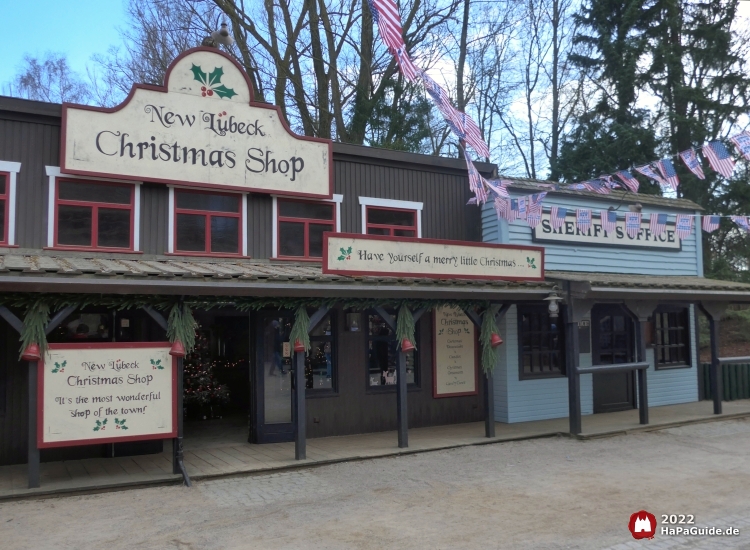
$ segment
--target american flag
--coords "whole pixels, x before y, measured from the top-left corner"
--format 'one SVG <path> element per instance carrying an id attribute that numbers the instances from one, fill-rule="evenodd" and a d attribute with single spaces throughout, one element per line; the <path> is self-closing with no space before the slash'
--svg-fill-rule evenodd
<path id="1" fill-rule="evenodd" d="M 510 203 L 511 207 L 511 210 L 515 212 L 515 219 L 526 219 L 528 202 L 528 197 L 520 197 L 516 199 L 511 199 Z"/>
<path id="2" fill-rule="evenodd" d="M 709 215 L 707 216 L 703 216 L 702 227 L 704 232 L 711 233 L 718 229 L 720 224 L 721 218 L 720 216 Z"/>
<path id="3" fill-rule="evenodd" d="M 567 214 L 567 209 L 563 207 L 552 206 L 550 210 L 550 223 L 553 229 L 554 230 L 558 229 L 564 224 Z"/>
<path id="4" fill-rule="evenodd" d="M 673 189 L 677 189 L 679 183 L 679 179 L 673 164 L 670 159 L 664 159 L 657 162 L 656 165 L 659 171 L 669 186 Z"/>
<path id="5" fill-rule="evenodd" d="M 686 214 L 677 214 L 676 217 L 676 232 L 677 236 L 681 239 L 685 239 L 690 236 L 692 232 L 693 224 L 693 216 Z"/>
<path id="6" fill-rule="evenodd" d="M 645 166 L 637 167 L 634 169 L 648 178 L 662 185 L 668 185 L 666 181 L 659 176 L 653 169 L 650 165 L 643 165 Z"/>
<path id="7" fill-rule="evenodd" d="M 601 225 L 604 231 L 608 233 L 612 233 L 615 231 L 617 223 L 617 214 L 615 211 L 605 210 L 601 210 L 600 214 L 601 220 Z"/>
<path id="8" fill-rule="evenodd" d="M 691 171 L 694 174 L 700 179 L 705 179 L 705 177 L 700 160 L 697 154 L 694 149 L 690 149 L 679 153 L 684 163 Z"/>
<path id="9" fill-rule="evenodd" d="M 369 0 L 368 3 L 374 20 L 378 26 L 381 38 L 392 54 L 396 54 L 397 50 L 405 46 L 402 35 L 402 27 L 398 7 L 393 0 Z"/>
<path id="10" fill-rule="evenodd" d="M 541 211 L 535 211 L 529 210 L 527 214 L 526 222 L 532 229 L 536 227 L 541 221 Z"/>
<path id="11" fill-rule="evenodd" d="M 488 200 L 487 191 L 484 186 L 483 179 L 475 167 L 468 154 L 466 154 L 465 157 L 467 167 L 470 186 L 471 191 L 476 195 L 477 200 L 477 204 L 483 204 Z"/>
<path id="12" fill-rule="evenodd" d="M 590 229 L 591 224 L 592 220 L 592 213 L 590 209 L 580 209 L 580 208 L 576 210 L 576 221 L 578 229 L 582 233 L 587 233 Z"/>
<path id="13" fill-rule="evenodd" d="M 667 214 L 659 213 L 660 214 L 654 213 L 650 215 L 650 219 L 649 228 L 651 233 L 656 237 L 660 235 L 666 230 L 667 218 Z"/>
<path id="14" fill-rule="evenodd" d="M 497 195 L 505 198 L 509 198 L 509 194 L 506 188 L 513 183 L 508 180 L 502 180 L 492 179 L 490 180 L 484 180 L 485 184 Z"/>
<path id="15" fill-rule="evenodd" d="M 542 203 L 547 193 L 545 192 L 534 194 L 528 197 L 528 210 L 526 219 L 529 226 L 533 228 L 537 226 L 541 222 L 541 218 L 543 207 Z"/>
<path id="16" fill-rule="evenodd" d="M 516 218 L 511 218 L 512 213 L 510 209 L 510 201 L 499 197 L 495 197 L 494 203 L 495 209 L 498 217 L 506 220 L 509 222 L 513 221 Z"/>
<path id="17" fill-rule="evenodd" d="M 603 175 L 598 178 L 599 179 L 605 183 L 610 189 L 616 189 L 621 187 L 619 183 L 614 180 L 613 176 L 609 175 Z"/>
<path id="18" fill-rule="evenodd" d="M 463 132 L 465 136 L 466 143 L 470 145 L 476 152 L 479 156 L 487 158 L 490 156 L 489 148 L 484 141 L 479 128 L 475 121 L 470 116 L 465 113 L 460 113 L 463 124 Z"/>
<path id="19" fill-rule="evenodd" d="M 616 176 L 622 180 L 625 186 L 633 193 L 637 193 L 639 188 L 639 181 L 627 170 L 623 170 L 616 172 Z"/>
<path id="20" fill-rule="evenodd" d="M 737 149 L 741 156 L 750 161 L 750 131 L 745 131 L 741 133 L 729 139 L 731 140 Z"/>
<path id="21" fill-rule="evenodd" d="M 404 47 L 401 47 L 396 50 L 396 55 L 401 72 L 408 81 L 415 82 L 419 80 L 419 76 L 420 70 L 414 65 Z"/>
<path id="22" fill-rule="evenodd" d="M 611 190 L 607 184 L 601 180 L 596 179 L 594 180 L 589 180 L 582 183 L 587 190 L 601 194 L 609 194 Z"/>
<path id="23" fill-rule="evenodd" d="M 640 231 L 641 227 L 641 212 L 626 212 L 625 215 L 625 219 L 626 231 L 629 237 L 633 239 L 637 237 Z"/>
<path id="24" fill-rule="evenodd" d="M 703 153 L 714 170 L 726 178 L 732 178 L 735 163 L 726 147 L 720 141 L 713 141 L 703 145 Z"/>
<path id="25" fill-rule="evenodd" d="M 730 216 L 731 220 L 743 231 L 746 233 L 750 233 L 750 223 L 747 216 Z"/>

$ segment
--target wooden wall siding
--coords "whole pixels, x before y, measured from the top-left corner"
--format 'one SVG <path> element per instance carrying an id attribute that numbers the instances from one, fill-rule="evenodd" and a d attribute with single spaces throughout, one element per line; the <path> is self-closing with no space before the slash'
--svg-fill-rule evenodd
<path id="1" fill-rule="evenodd" d="M 695 237 L 701 233 L 694 228 L 692 235 L 683 241 L 681 251 L 657 250 L 617 247 L 603 247 L 570 243 L 565 245 L 537 243 L 545 248 L 545 266 L 546 270 L 582 271 L 660 275 L 693 275 L 702 276 L 702 254 Z M 488 204 L 482 208 L 482 233 L 484 242 L 515 244 L 538 244 L 532 242 L 531 230 L 522 219 L 509 224 L 503 220 L 498 220 L 492 205 Z M 564 197 L 556 196 L 544 203 L 546 207 L 557 205 L 571 208 L 586 207 L 596 211 L 608 208 L 609 202 L 595 201 L 581 197 Z M 644 214 L 659 212 L 672 214 L 679 213 L 695 213 L 690 211 L 644 206 Z M 614 201 L 612 205 L 619 206 Z"/>
<path id="2" fill-rule="evenodd" d="M 396 392 L 380 393 L 368 392 L 366 388 L 366 341 L 364 332 L 352 332 L 340 331 L 338 342 L 338 373 L 339 393 L 335 397 L 307 398 L 307 431 L 309 438 L 393 430 L 397 430 L 396 401 Z M 433 374 L 432 367 L 431 320 L 426 313 L 420 323 L 420 338 L 419 342 L 421 382 L 419 390 L 408 392 L 409 428 L 446 424 L 471 422 L 484 420 L 484 411 L 482 400 L 482 375 L 480 379 L 479 393 L 475 396 L 434 399 L 432 395 Z M 336 309 L 338 327 L 345 327 L 343 310 Z"/>
<path id="3" fill-rule="evenodd" d="M 38 122 L 12 120 L 12 114 L 8 118 L 0 118 L 0 160 L 22 163 L 17 182 L 17 208 L 16 212 L 17 244 L 22 248 L 41 248 L 46 245 L 47 179 L 45 165 L 59 166 L 59 138 L 60 130 L 59 121 L 48 117 L 38 117 Z"/>
<path id="4" fill-rule="evenodd" d="M 272 257 L 272 228 L 273 218 L 271 197 L 267 195 L 251 194 L 248 197 L 247 216 L 248 214 L 248 255 L 253 258 L 258 259 L 266 259 Z"/>
<path id="5" fill-rule="evenodd" d="M 479 241 L 481 237 L 481 225 L 480 208 L 466 205 L 470 197 L 468 178 L 464 175 L 363 163 L 347 161 L 334 161 L 335 193 L 343 195 L 341 228 L 343 232 L 362 233 L 361 207 L 358 200 L 359 196 L 423 202 L 422 221 L 422 237 L 427 238 Z"/>
<path id="6" fill-rule="evenodd" d="M 519 373 L 517 315 L 516 306 L 511 306 L 499 328 L 505 342 L 500 349 L 499 360 L 494 379 L 495 385 L 495 420 L 508 423 L 568 417 L 568 383 L 565 377 L 534 380 L 519 380 Z M 593 414 L 593 387 L 591 375 L 582 375 L 581 380 L 581 399 L 582 415 Z M 580 354 L 580 366 L 591 366 L 591 354 Z"/>

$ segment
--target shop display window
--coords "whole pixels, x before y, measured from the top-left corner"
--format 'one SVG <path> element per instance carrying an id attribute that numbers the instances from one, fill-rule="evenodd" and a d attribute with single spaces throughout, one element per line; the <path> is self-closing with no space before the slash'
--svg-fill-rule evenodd
<path id="1" fill-rule="evenodd" d="M 323 233 L 336 231 L 336 205 L 331 202 L 320 202 L 278 199 L 277 204 L 277 216 L 278 248 L 276 252 L 278 258 L 321 260 L 323 248 Z"/>
<path id="2" fill-rule="evenodd" d="M 559 376 L 565 375 L 565 360 L 564 337 L 561 318 L 551 319 L 548 310 L 548 305 L 518 305 L 518 326 L 519 342 L 520 380 Z"/>
<path id="3" fill-rule="evenodd" d="M 690 334 L 689 311 L 686 307 L 667 307 L 661 306 L 654 314 L 654 341 L 655 369 L 661 369 L 691 366 L 690 353 Z"/>
<path id="4" fill-rule="evenodd" d="M 240 255 L 242 248 L 242 198 L 240 194 L 212 193 L 197 191 L 175 190 L 174 205 L 174 249 L 175 253 Z"/>
<path id="5" fill-rule="evenodd" d="M 417 212 L 414 210 L 366 206 L 366 232 L 370 235 L 384 235 L 398 237 L 418 237 L 417 224 Z"/>
<path id="6" fill-rule="evenodd" d="M 335 319 L 330 311 L 310 334 L 310 341 L 311 347 L 305 357 L 305 373 L 307 394 L 329 392 L 336 391 L 336 364 Z"/>
<path id="7" fill-rule="evenodd" d="M 381 316 L 375 312 L 368 312 L 367 351 L 367 384 L 368 388 L 388 386 L 395 386 L 397 382 L 397 372 L 399 349 L 395 333 Z M 407 384 L 414 386 L 419 384 L 418 351 L 406 353 L 406 370 Z M 419 322 L 415 334 L 417 341 L 419 332 Z M 395 312 L 388 312 L 395 316 Z"/>
<path id="8" fill-rule="evenodd" d="M 55 200 L 55 247 L 64 248 L 118 250 L 133 250 L 134 202 L 134 186 L 126 184 L 59 180 L 56 187 Z"/>
<path id="9" fill-rule="evenodd" d="M 9 210 L 9 198 L 10 176 L 8 173 L 0 172 L 0 245 L 4 245 L 8 244 L 8 232 Z"/>

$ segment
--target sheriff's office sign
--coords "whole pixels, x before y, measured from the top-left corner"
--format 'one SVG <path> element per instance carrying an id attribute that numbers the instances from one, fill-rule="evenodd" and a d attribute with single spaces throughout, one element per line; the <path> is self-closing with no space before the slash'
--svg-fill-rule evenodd
<path id="1" fill-rule="evenodd" d="M 39 364 L 39 398 L 38 447 L 43 448 L 177 437 L 176 390 L 177 386 L 176 371 L 173 358 L 169 355 L 170 343 L 76 343 L 70 344 L 51 344 L 43 359 Z"/>
<path id="2" fill-rule="evenodd" d="M 473 395 L 477 393 L 477 343 L 476 330 L 473 323 L 459 307 L 442 307 L 434 309 L 433 344 L 433 366 L 434 370 L 433 383 L 433 398 L 452 397 L 467 395 Z"/>
<path id="3" fill-rule="evenodd" d="M 323 272 L 355 276 L 360 275 L 439 278 L 520 280 L 539 281 L 544 280 L 544 253 L 542 248 L 536 247 L 486 244 L 428 239 L 398 238 L 370 235 L 325 233 L 324 237 Z"/>
<path id="4" fill-rule="evenodd" d="M 252 93 L 247 75 L 234 60 L 214 49 L 197 48 L 180 55 L 169 68 L 164 87 L 135 85 L 124 103 L 112 109 L 67 104 L 63 106 L 62 172 L 66 173 L 225 188 L 315 197 L 330 197 L 332 192 L 331 140 L 297 136 L 290 131 L 274 106 L 252 103 Z"/>
<path id="5" fill-rule="evenodd" d="M 667 223 L 665 231 L 658 236 L 651 233 L 649 226 L 649 219 L 641 220 L 641 228 L 637 235 L 631 237 L 626 231 L 624 218 L 618 218 L 615 230 L 611 232 L 605 231 L 602 226 L 600 215 L 596 214 L 592 216 L 591 225 L 588 231 L 583 232 L 578 229 L 576 222 L 575 209 L 568 213 L 561 227 L 553 229 L 550 220 L 550 213 L 545 211 L 542 215 L 541 223 L 532 230 L 533 241 L 541 243 L 568 243 L 596 245 L 609 247 L 614 246 L 644 248 L 654 248 L 680 251 L 682 242 L 676 234 L 674 223 Z"/>

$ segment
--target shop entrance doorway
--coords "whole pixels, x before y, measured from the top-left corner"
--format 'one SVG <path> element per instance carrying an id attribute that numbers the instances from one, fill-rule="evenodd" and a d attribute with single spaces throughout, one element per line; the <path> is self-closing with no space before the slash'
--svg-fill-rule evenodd
<path id="1" fill-rule="evenodd" d="M 260 312 L 257 317 L 258 324 L 255 368 L 253 370 L 256 387 L 256 397 L 253 443 L 268 443 L 292 441 L 294 437 L 293 413 L 292 408 L 294 368 L 292 344 L 289 337 L 294 319 L 292 313 L 275 312 Z"/>
<path id="2" fill-rule="evenodd" d="M 609 365 L 633 362 L 633 322 L 620 305 L 596 305 L 592 311 L 592 365 Z M 621 411 L 635 408 L 634 372 L 615 372 L 593 374 L 593 399 L 594 413 Z"/>

